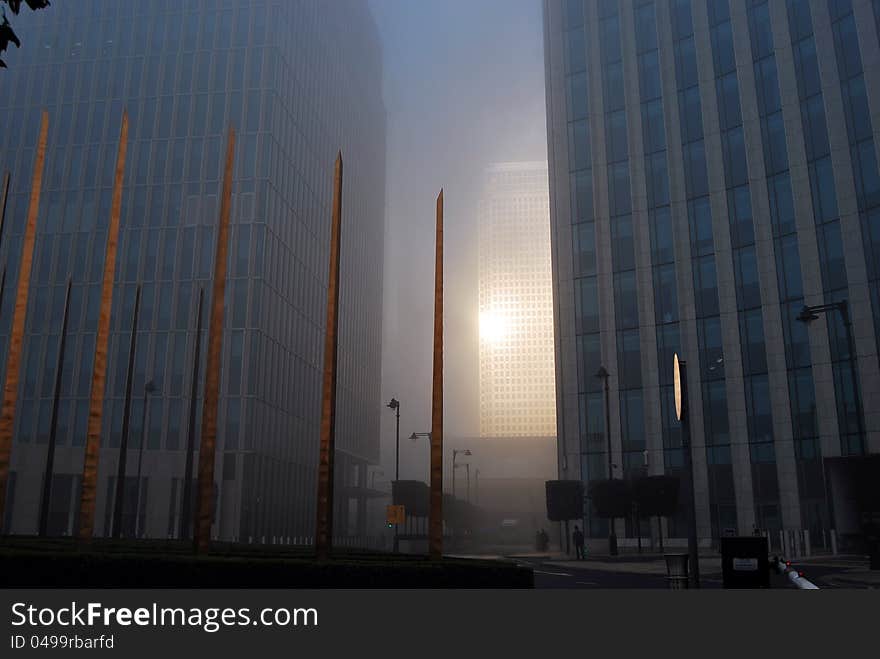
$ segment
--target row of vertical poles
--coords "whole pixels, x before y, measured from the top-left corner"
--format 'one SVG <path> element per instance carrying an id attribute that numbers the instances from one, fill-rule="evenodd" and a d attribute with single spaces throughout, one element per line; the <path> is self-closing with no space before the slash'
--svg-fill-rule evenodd
<path id="1" fill-rule="evenodd" d="M 342 155 L 339 151 L 335 164 L 331 224 L 331 236 L 328 287 L 327 322 L 325 332 L 324 366 L 322 386 L 322 401 L 317 492 L 315 548 L 318 560 L 327 560 L 332 552 L 333 534 L 334 481 L 338 340 L 343 174 Z M 443 526 L 442 505 L 443 443 L 443 192 L 441 189 L 436 202 L 436 231 L 432 406 L 430 481 L 429 550 L 430 558 L 439 559 L 442 555 Z"/>
<path id="2" fill-rule="evenodd" d="M 97 330 L 79 511 L 77 537 L 86 542 L 92 538 L 94 530 L 96 490 L 101 441 L 102 417 L 105 392 L 109 334 L 128 137 L 128 114 L 123 112 L 115 170 L 110 219 L 105 254 L 101 301 Z M 199 460 L 195 549 L 202 552 L 208 550 L 214 507 L 214 488 L 213 483 L 224 306 L 235 138 L 235 131 L 230 127 L 228 140 L 214 274 L 202 431 Z M 48 112 L 44 110 L 42 115 L 21 255 L 0 413 L 0 520 L 4 520 L 29 292 L 48 135 Z M 46 535 L 56 443 L 56 436 L 72 280 L 68 278 L 55 378 L 54 395 L 38 525 L 40 535 Z M 122 437 L 118 466 L 112 535 L 117 538 L 121 533 L 133 366 L 141 289 L 138 285 L 132 324 Z M 190 499 L 195 428 L 195 409 L 197 393 L 203 294 L 200 289 L 191 401 L 181 536 L 189 537 L 191 512 Z M 10 175 L 4 174 L 0 211 L 0 239 L 5 221 Z M 0 305 L 5 285 L 6 269 L 4 264 L 0 278 Z M 142 460 L 145 435 L 142 431 L 140 454 Z M 147 401 L 148 384 L 145 388 L 144 425 Z"/>

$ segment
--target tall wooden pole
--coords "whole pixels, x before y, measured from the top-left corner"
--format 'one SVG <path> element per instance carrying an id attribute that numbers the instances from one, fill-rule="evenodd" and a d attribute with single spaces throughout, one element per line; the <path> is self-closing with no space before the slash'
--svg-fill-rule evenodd
<path id="1" fill-rule="evenodd" d="M 83 470 L 78 533 L 79 540 L 90 541 L 94 531 L 95 508 L 102 425 L 102 419 L 106 378 L 108 345 L 119 228 L 128 134 L 128 114 L 124 110 L 122 120 L 116 167 L 104 266 L 101 303 L 96 339 Z"/>
<path id="2" fill-rule="evenodd" d="M 443 513 L 442 508 L 443 482 L 443 222 L 444 200 L 442 189 L 436 201 L 436 245 L 434 323 L 433 372 L 431 443 L 430 468 L 430 520 L 429 553 L 432 559 L 442 558 L 443 532 Z"/>
<path id="3" fill-rule="evenodd" d="M 10 334 L 2 407 L 0 407 L 0 529 L 5 518 L 5 508 L 15 415 L 19 384 L 21 357 L 35 241 L 36 228 L 44 168 L 48 128 L 48 112 L 44 110 L 42 114 L 27 220 L 23 242 L 14 312 Z"/>
<path id="4" fill-rule="evenodd" d="M 40 536 L 46 537 L 48 529 L 48 517 L 51 498 L 51 490 L 54 471 L 54 458 L 56 449 L 58 413 L 65 355 L 66 342 L 72 279 L 68 278 L 58 353 L 53 396 L 53 403 L 50 422 L 50 430 L 45 467 L 38 529 Z"/>
<path id="5" fill-rule="evenodd" d="M 205 553 L 209 549 L 214 507 L 214 474 L 222 343 L 229 228 L 231 205 L 233 168 L 235 148 L 235 129 L 229 128 L 216 252 L 209 328 L 205 390 L 199 456 L 195 550 L 199 553 Z"/>
<path id="6" fill-rule="evenodd" d="M 318 559 L 327 559 L 331 553 L 333 526 L 336 388 L 340 254 L 342 199 L 343 167 L 341 152 L 339 152 L 335 163 L 328 290 L 327 319 L 325 334 L 324 370 L 322 392 L 322 408 L 318 481 L 316 527 L 316 553 Z"/>

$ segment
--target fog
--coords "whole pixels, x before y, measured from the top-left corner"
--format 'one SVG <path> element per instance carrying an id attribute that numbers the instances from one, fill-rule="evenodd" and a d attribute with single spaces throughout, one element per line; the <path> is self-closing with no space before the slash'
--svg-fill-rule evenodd
<path id="1" fill-rule="evenodd" d="M 427 441 L 409 442 L 410 433 L 430 431 L 432 360 L 434 224 L 435 198 L 442 187 L 445 192 L 445 320 L 444 436 L 477 436 L 479 429 L 478 354 L 478 300 L 476 218 L 484 168 L 497 161 L 546 160 L 546 138 L 541 8 L 539 0 L 369 0 L 384 44 L 384 96 L 387 112 L 387 172 L 382 397 L 385 404 L 394 396 L 401 402 L 400 479 L 428 479 Z M 382 410 L 382 467 L 376 485 L 394 478 L 395 420 L 391 409 Z"/>

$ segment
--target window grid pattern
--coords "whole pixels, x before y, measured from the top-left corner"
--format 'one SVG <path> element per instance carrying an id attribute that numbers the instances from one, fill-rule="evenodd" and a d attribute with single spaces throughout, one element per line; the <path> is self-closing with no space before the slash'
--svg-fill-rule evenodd
<path id="1" fill-rule="evenodd" d="M 731 458 L 729 429 L 714 241 L 707 175 L 700 94 L 695 47 L 691 0 L 671 0 L 670 5 L 684 168 L 695 298 L 697 334 L 703 407 L 704 433 L 709 481 L 709 503 L 712 534 L 718 538 L 723 528 L 736 528 L 737 519 Z"/>
<path id="2" fill-rule="evenodd" d="M 346 154 L 346 193 L 358 216 L 343 244 L 343 286 L 359 292 L 342 301 L 338 448 L 362 461 L 378 459 L 379 404 L 374 398 L 380 368 L 384 143 L 384 110 L 380 97 L 381 57 L 365 6 L 264 0 L 202 2 L 83 0 L 74 8 L 64 3 L 20 20 L 21 37 L 43 48 L 43 58 L 18 62 L 0 82 L 0 164 L 13 172 L 7 230 L 0 253 L 9 273 L 17 272 L 38 121 L 20 119 L 45 106 L 50 111 L 50 134 L 29 308 L 16 441 L 21 445 L 46 443 L 60 322 L 67 276 L 74 280 L 58 432 L 58 446 L 83 446 L 107 226 L 121 114 L 128 109 L 130 129 L 108 362 L 103 449 L 119 447 L 134 291 L 142 283 L 129 444 L 136 452 L 144 436 L 146 452 L 144 471 L 181 470 L 191 404 L 201 417 L 202 391 L 189 400 L 199 288 L 205 291 L 203 327 L 207 325 L 226 128 L 233 124 L 237 133 L 222 366 L 218 448 L 223 454 L 223 477 L 241 497 L 240 515 L 220 531 L 230 538 L 304 537 L 313 533 L 316 451 L 312 439 L 318 432 L 332 165 L 338 147 Z M 4 304 L 0 316 L 3 345 L 7 342 L 12 304 Z M 143 383 L 149 379 L 158 386 L 143 415 Z M 157 519 L 151 526 L 161 538 L 172 525 Z M 116 460 L 102 456 L 102 481 Z M 200 375 L 203 379 L 207 334 L 203 330 Z M 83 15 L 91 18 L 87 36 L 77 30 Z M 76 474 L 82 464 L 75 459 L 61 468 Z M 150 488 L 150 498 L 163 496 L 165 486 Z M 372 174 L 353 164 L 370 161 Z"/>
<path id="3" fill-rule="evenodd" d="M 556 427 L 551 260 L 549 226 L 549 193 L 546 162 L 494 164 L 486 173 L 484 191 L 479 210 L 479 309 L 481 329 L 480 348 L 480 433 L 483 437 L 556 436 Z"/>
<path id="4" fill-rule="evenodd" d="M 601 382 L 595 375 L 602 362 L 599 317 L 595 216 L 593 188 L 594 181 L 592 165 L 591 124 L 588 119 L 589 97 L 589 82 L 586 61 L 586 26 L 583 0 L 566 0 L 564 22 L 566 33 L 566 89 L 568 108 L 569 160 L 574 287 L 575 295 L 575 323 L 578 379 L 578 416 L 581 478 L 586 483 L 607 477 L 604 396 Z M 602 537 L 608 534 L 608 521 L 595 516 L 590 506 L 585 506 L 584 528 L 589 537 Z"/>
<path id="5" fill-rule="evenodd" d="M 859 42 L 851 0 L 828 0 L 828 6 L 830 15 L 854 181 L 869 287 L 875 290 L 880 286 L 880 178 Z M 855 357 L 850 353 L 843 324 L 836 313 L 828 322 L 833 345 L 832 352 L 838 407 L 842 455 L 861 454 L 865 452 L 865 439 L 858 430 L 855 397 L 859 392 L 854 391 L 850 383 Z M 880 345 L 880 310 L 876 293 L 872 300 L 875 331 L 875 345 Z M 825 294 L 831 301 L 847 297 L 846 289 Z"/>

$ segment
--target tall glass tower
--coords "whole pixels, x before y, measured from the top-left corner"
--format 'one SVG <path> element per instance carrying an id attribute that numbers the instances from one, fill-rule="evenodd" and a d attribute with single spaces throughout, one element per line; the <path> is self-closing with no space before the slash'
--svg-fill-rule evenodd
<path id="1" fill-rule="evenodd" d="M 338 149 L 345 159 L 337 444 L 337 535 L 364 535 L 366 465 L 379 461 L 379 397 L 385 173 L 385 113 L 381 95 L 381 54 L 377 30 L 365 1 L 212 0 L 184 3 L 168 0 L 85 0 L 19 16 L 16 25 L 23 47 L 5 57 L 10 68 L 0 76 L 0 169 L 12 171 L 12 184 L 0 255 L 7 276 L 0 317 L 0 344 L 5 357 L 41 108 L 49 109 L 50 131 L 27 321 L 5 528 L 14 533 L 35 533 L 39 506 L 66 280 L 73 279 L 50 512 L 50 534 L 68 534 L 75 528 L 114 163 L 123 109 L 129 112 L 130 133 L 115 284 L 98 488 L 96 535 L 110 533 L 135 288 L 143 285 L 134 369 L 124 533 L 177 538 L 191 405 L 201 417 L 207 330 L 203 330 L 198 399 L 191 400 L 197 301 L 205 290 L 203 328 L 207 327 L 226 129 L 234 125 L 237 135 L 222 358 L 214 537 L 245 542 L 306 542 L 313 535 L 333 166 Z"/>
<path id="2" fill-rule="evenodd" d="M 493 164 L 486 171 L 478 218 L 480 345 L 480 437 L 555 437 L 555 408 L 552 299 L 549 231 L 547 167 L 545 162 L 510 162 Z"/>
<path id="3" fill-rule="evenodd" d="M 610 423 L 614 478 L 679 472 L 683 462 L 672 392 L 672 354 L 688 360 L 698 532 L 703 540 L 761 529 L 776 542 L 784 530 L 826 545 L 830 530 L 842 524 L 829 499 L 828 459 L 880 453 L 880 376 L 880 180 L 877 145 L 880 84 L 879 3 L 868 0 L 544 0 L 544 22 L 556 332 L 559 456 L 561 474 L 587 482 L 608 477 L 605 432 Z M 605 418 L 603 382 L 594 376 L 601 364 L 610 372 L 610 419 Z M 593 537 L 605 536 L 608 525 L 585 508 L 585 523 Z M 670 518 L 663 534 L 686 535 L 680 518 Z M 635 535 L 632 522 L 620 522 L 617 534 Z M 803 306 L 826 308 L 802 316 Z"/>

